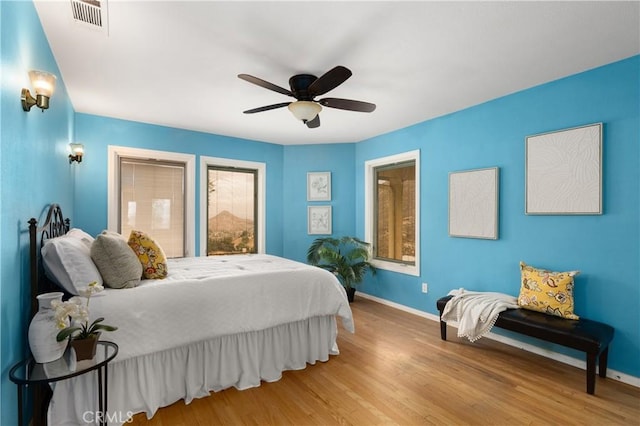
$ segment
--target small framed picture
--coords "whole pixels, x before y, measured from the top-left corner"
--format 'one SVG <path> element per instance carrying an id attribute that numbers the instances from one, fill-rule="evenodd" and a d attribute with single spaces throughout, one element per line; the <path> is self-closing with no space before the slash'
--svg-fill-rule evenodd
<path id="1" fill-rule="evenodd" d="M 331 172 L 309 172 L 307 175 L 307 201 L 331 201 Z"/>
<path id="2" fill-rule="evenodd" d="M 308 206 L 308 234 L 312 235 L 315 234 L 332 234 L 332 206 Z"/>

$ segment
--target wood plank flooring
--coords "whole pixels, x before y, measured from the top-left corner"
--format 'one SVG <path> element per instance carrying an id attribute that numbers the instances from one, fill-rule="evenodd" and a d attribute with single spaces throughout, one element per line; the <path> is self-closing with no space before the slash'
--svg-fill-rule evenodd
<path id="1" fill-rule="evenodd" d="M 327 362 L 309 366 L 305 370 L 285 372 L 280 381 L 244 391 L 229 389 L 192 402 L 188 406 L 181 401 L 159 410 L 150 421 L 142 414 L 136 415 L 131 424 L 161 426 L 202 425 L 484 425 L 640 425 L 640 389 L 609 379 L 597 378 L 595 396 L 585 393 L 585 374 L 583 370 L 487 339 L 481 339 L 474 343 L 456 337 L 456 329 L 450 328 L 447 343 L 440 340 L 438 323 L 357 296 L 351 306 L 355 317 L 356 333 L 351 335 L 339 326 L 338 343 L 341 353 Z"/>

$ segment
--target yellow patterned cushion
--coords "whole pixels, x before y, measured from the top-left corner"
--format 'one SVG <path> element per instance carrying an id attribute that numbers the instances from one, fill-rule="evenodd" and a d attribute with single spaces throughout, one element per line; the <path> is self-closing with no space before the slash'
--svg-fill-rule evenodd
<path id="1" fill-rule="evenodd" d="M 580 271 L 554 272 L 535 268 L 520 261 L 521 277 L 521 287 L 518 299 L 518 304 L 523 308 L 569 319 L 576 320 L 580 318 L 574 314 L 574 299 L 573 294 L 574 282 L 574 278 Z"/>
<path id="2" fill-rule="evenodd" d="M 143 278 L 148 279 L 161 279 L 166 277 L 168 272 L 167 268 L 166 257 L 161 247 L 147 234 L 141 231 L 132 230 L 129 238 L 128 243 L 135 253 L 143 267 Z"/>

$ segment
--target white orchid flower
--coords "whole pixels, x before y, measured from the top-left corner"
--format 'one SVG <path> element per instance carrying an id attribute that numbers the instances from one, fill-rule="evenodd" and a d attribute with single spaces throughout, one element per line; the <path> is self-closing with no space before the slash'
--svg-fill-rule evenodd
<path id="1" fill-rule="evenodd" d="M 103 286 L 94 281 L 87 286 L 83 287 L 78 290 L 80 296 L 84 297 L 89 298 L 94 294 L 98 293 L 104 290 Z"/>
<path id="2" fill-rule="evenodd" d="M 84 339 L 94 335 L 100 331 L 115 331 L 118 327 L 109 326 L 101 323 L 105 318 L 98 318 L 89 325 L 89 303 L 91 296 L 104 290 L 103 286 L 94 281 L 87 286 L 79 289 L 78 292 L 80 296 L 75 296 L 64 302 L 54 301 L 50 304 L 54 310 L 55 319 L 58 327 L 61 331 L 57 334 L 57 340 L 61 341 L 69 337 L 73 339 Z M 74 324 L 69 324 L 71 319 Z"/>

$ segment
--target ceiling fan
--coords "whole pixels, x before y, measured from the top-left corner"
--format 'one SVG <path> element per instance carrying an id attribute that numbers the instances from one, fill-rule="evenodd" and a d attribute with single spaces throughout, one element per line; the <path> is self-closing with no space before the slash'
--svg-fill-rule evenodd
<path id="1" fill-rule="evenodd" d="M 310 128 L 316 128 L 320 126 L 319 112 L 322 110 L 322 106 L 339 109 L 361 112 L 373 112 L 377 105 L 367 102 L 337 98 L 323 98 L 318 100 L 314 98 L 332 90 L 348 79 L 353 73 L 344 66 L 337 66 L 319 77 L 308 74 L 300 74 L 292 76 L 289 80 L 290 90 L 284 88 L 248 74 L 238 74 L 239 78 L 267 89 L 295 98 L 297 101 L 279 103 L 260 107 L 244 111 L 245 115 L 280 108 L 287 106 L 296 118 L 300 120 Z"/>

